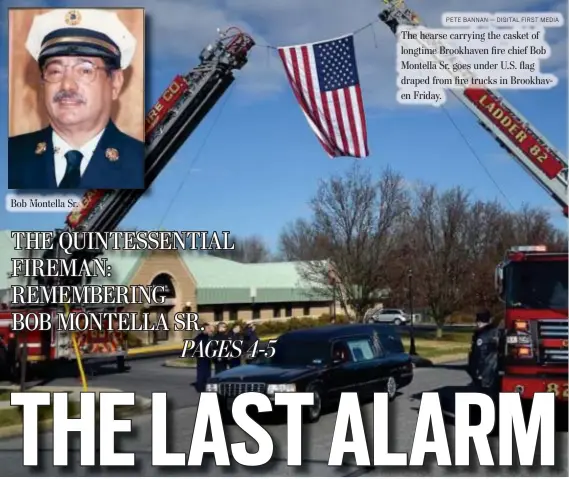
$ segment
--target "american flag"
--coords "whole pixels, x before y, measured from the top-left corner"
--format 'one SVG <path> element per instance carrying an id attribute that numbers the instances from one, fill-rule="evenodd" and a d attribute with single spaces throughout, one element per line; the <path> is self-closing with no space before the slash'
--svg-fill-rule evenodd
<path id="1" fill-rule="evenodd" d="M 278 48 L 280 57 L 284 65 L 287 76 L 294 93 L 310 125 L 323 147 L 330 157 L 338 157 L 345 156 L 361 158 L 368 156 L 367 136 L 365 115 L 356 61 L 353 34 L 336 39 L 310 44 Z"/>

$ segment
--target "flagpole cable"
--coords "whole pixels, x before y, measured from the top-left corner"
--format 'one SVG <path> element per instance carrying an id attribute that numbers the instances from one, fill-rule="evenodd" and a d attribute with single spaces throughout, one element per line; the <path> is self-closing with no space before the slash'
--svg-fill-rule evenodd
<path id="1" fill-rule="evenodd" d="M 367 29 L 371 27 L 375 24 L 381 20 L 377 19 L 367 24 L 350 33 L 353 35 L 356 35 Z M 260 43 L 255 43 L 256 48 L 257 47 L 264 48 L 271 50 L 278 50 L 278 48 L 273 45 Z M 374 40 L 375 38 L 375 30 L 374 32 Z"/>

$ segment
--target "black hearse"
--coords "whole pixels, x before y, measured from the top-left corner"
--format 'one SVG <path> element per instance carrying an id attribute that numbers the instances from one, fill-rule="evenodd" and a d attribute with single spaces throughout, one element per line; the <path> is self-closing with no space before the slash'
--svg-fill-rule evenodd
<path id="1" fill-rule="evenodd" d="M 228 413 L 236 396 L 246 392 L 260 392 L 272 398 L 276 392 L 315 392 L 314 405 L 306 410 L 306 418 L 310 423 L 318 420 L 324 406 L 338 402 L 342 392 L 356 392 L 362 397 L 370 396 L 375 392 L 388 392 L 390 399 L 395 398 L 397 389 L 409 384 L 413 377 L 413 367 L 410 356 L 405 351 L 399 334 L 393 326 L 384 324 L 352 324 L 348 325 L 333 325 L 293 331 L 281 335 L 274 347 L 274 355 L 255 364 L 240 366 L 217 374 L 208 381 L 206 392 L 217 392 L 224 415 Z"/>

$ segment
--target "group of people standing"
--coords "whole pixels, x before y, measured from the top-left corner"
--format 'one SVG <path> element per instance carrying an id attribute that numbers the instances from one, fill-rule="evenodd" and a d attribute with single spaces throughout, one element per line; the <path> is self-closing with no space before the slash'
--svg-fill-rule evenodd
<path id="1" fill-rule="evenodd" d="M 197 392 L 204 392 L 207 381 L 211 376 L 212 372 L 212 365 L 215 374 L 241 365 L 243 358 L 247 364 L 252 361 L 249 358 L 243 357 L 258 339 L 254 323 L 248 323 L 243 330 L 239 324 L 235 324 L 231 330 L 228 330 L 228 325 L 224 322 L 220 322 L 215 326 L 208 323 L 202 324 L 203 330 L 195 337 L 196 346 L 201 343 L 205 343 L 203 347 L 210 341 L 214 340 L 217 341 L 229 340 L 234 341 L 242 341 L 242 348 L 243 354 L 235 358 L 211 358 L 200 357 L 196 358 L 197 368 L 196 372 L 197 376 L 195 385 Z"/>

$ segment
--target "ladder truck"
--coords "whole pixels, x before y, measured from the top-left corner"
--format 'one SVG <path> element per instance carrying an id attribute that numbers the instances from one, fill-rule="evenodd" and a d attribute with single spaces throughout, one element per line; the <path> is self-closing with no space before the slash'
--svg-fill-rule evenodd
<path id="1" fill-rule="evenodd" d="M 528 246 L 514 246 L 506 253 L 504 261 L 497 266 L 495 275 L 497 292 L 505 305 L 504 326 L 504 347 L 500 373 L 500 392 L 518 392 L 523 399 L 531 399 L 536 392 L 553 392 L 560 402 L 568 402 L 568 252 L 548 252 L 544 245 Z M 466 81 L 463 89 L 451 90 L 455 97 L 474 114 L 480 124 L 545 190 L 560 205 L 564 214 L 568 216 L 567 179 L 567 159 L 496 91 Z M 418 15 L 401 0 L 383 0 L 386 5 L 378 17 L 397 35 L 399 26 L 408 27 L 421 27 L 421 21 Z M 462 63 L 457 56 L 436 54 L 427 59 L 442 61 L 450 65 Z M 424 40 L 418 36 L 417 45 L 436 49 L 440 41 Z M 472 72 L 449 73 L 469 80 L 476 77 Z"/>
<path id="2" fill-rule="evenodd" d="M 234 72 L 247 64 L 249 52 L 255 44 L 251 36 L 233 27 L 219 32 L 219 38 L 202 50 L 199 58 L 201 63 L 186 74 L 176 76 L 147 114 L 145 125 L 145 188 L 149 188 L 177 151 L 232 84 L 235 79 Z M 0 369 L 12 376 L 18 378 L 24 363 L 44 363 L 56 360 L 74 360 L 78 358 L 69 334 L 54 327 L 57 314 L 63 312 L 62 304 L 41 304 L 33 307 L 6 305 L 0 311 Z M 98 190 L 86 190 L 81 200 L 66 218 L 64 229 L 56 230 L 53 244 L 57 246 L 57 238 L 64 232 L 109 232 L 114 230 L 135 204 L 144 195 L 145 190 Z M 116 358 L 118 369 L 125 370 L 125 358 L 128 347 L 125 335 L 116 331 L 86 331 L 78 335 L 79 355 L 85 359 L 107 357 Z M 30 313 L 36 311 L 51 314 L 52 328 L 48 331 L 34 331 L 18 334 L 12 329 L 12 314 L 18 312 Z M 42 252 L 44 258 L 58 258 L 67 263 L 74 260 L 89 261 L 103 253 L 100 249 L 90 250 L 76 250 L 65 253 L 56 247 Z M 35 278 L 40 286 L 79 286 L 89 281 L 90 278 L 49 276 Z M 72 311 L 86 310 L 80 305 L 72 305 Z M 91 306 L 101 311 L 107 305 Z M 112 306 L 109 310 L 119 310 L 122 306 Z"/>

